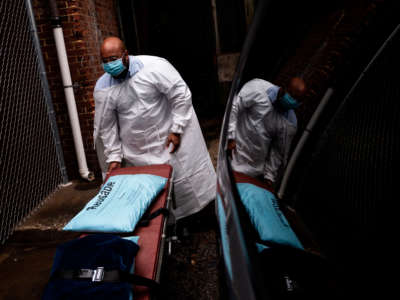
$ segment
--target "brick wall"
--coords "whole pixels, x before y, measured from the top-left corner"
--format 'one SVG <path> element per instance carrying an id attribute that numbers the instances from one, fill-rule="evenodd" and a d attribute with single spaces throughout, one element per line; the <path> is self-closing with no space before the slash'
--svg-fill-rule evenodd
<path id="1" fill-rule="evenodd" d="M 300 187 L 304 182 L 311 163 L 324 137 L 320 135 L 325 128 L 336 109 L 362 71 L 383 42 L 394 28 L 393 23 L 398 24 L 397 18 L 393 16 L 391 5 L 387 5 L 387 1 L 361 1 L 354 5 L 345 6 L 329 14 L 311 28 L 308 34 L 296 50 L 293 56 L 288 59 L 280 70 L 274 81 L 279 85 L 284 85 L 292 76 L 303 75 L 309 89 L 302 106 L 297 109 L 296 114 L 298 118 L 298 132 L 292 143 L 292 150 L 296 145 L 311 117 L 328 87 L 333 87 L 335 92 L 319 121 L 314 129 L 317 134 L 311 135 L 291 175 L 286 193 L 289 197 L 299 191 Z"/>
<path id="2" fill-rule="evenodd" d="M 89 169 L 99 175 L 99 169 L 95 152 L 93 148 L 93 140 L 92 136 L 94 111 L 93 89 L 97 79 L 103 73 L 99 53 L 101 43 L 104 38 L 111 35 L 119 36 L 119 30 L 115 7 L 115 0 L 57 0 L 58 7 L 61 18 L 72 80 L 74 86 L 75 96 L 86 155 Z M 48 78 L 59 129 L 67 170 L 71 180 L 79 177 L 78 169 L 73 140 L 64 94 L 60 72 L 50 21 L 50 11 L 47 0 L 33 0 L 34 11 Z"/>
<path id="3" fill-rule="evenodd" d="M 278 85 L 283 85 L 288 82 L 292 76 L 301 75 L 305 80 L 308 86 L 308 93 L 305 97 L 305 103 L 298 109 L 297 114 L 299 121 L 300 132 L 304 128 L 325 92 L 344 72 L 349 71 L 345 63 L 353 56 L 358 54 L 353 53 L 360 49 L 356 46 L 360 43 L 360 39 L 367 31 L 369 22 L 376 16 L 377 10 L 377 4 L 372 1 L 355 1 L 350 4 L 344 6 L 326 16 L 322 16 L 320 21 L 313 26 L 294 54 L 286 62 L 279 72 L 275 80 Z"/>

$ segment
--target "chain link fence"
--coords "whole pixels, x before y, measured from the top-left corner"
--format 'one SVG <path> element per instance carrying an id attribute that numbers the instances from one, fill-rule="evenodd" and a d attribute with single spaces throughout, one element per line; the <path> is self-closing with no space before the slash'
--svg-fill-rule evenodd
<path id="1" fill-rule="evenodd" d="M 299 192 L 295 206 L 302 216 L 320 244 L 324 254 L 337 263 L 346 290 L 353 292 L 357 298 L 363 298 L 359 292 L 367 294 L 381 275 L 376 269 L 381 263 L 381 252 L 388 250 L 388 246 L 379 244 L 384 234 L 379 228 L 378 212 L 384 211 L 394 203 L 395 174 L 397 169 L 400 146 L 399 132 L 400 126 L 400 88 L 397 74 L 400 63 L 399 55 L 400 43 L 400 24 L 379 51 L 347 96 L 324 133 L 319 144 Z"/>
<path id="2" fill-rule="evenodd" d="M 4 243 L 17 224 L 54 191 L 60 184 L 68 181 L 65 169 L 59 138 L 39 44 L 30 1 L 18 0 L 1 0 L 0 5 L 0 150 L 0 243 Z"/>

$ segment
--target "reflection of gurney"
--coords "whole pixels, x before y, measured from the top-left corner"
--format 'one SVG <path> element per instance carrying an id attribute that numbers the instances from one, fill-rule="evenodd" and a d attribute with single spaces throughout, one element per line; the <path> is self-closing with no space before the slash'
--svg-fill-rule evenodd
<path id="1" fill-rule="evenodd" d="M 279 207 L 282 212 L 287 219 L 291 227 L 296 234 L 297 237 L 299 238 L 305 249 L 315 253 L 319 253 L 319 248 L 317 244 L 308 229 L 304 224 L 300 217 L 296 213 L 294 210 L 287 206 L 283 203 L 279 203 Z M 257 179 L 249 176 L 245 174 L 238 172 L 233 172 L 235 181 L 237 183 L 247 183 L 252 184 L 258 187 L 266 190 L 274 194 L 275 192 L 272 187 L 271 187 Z"/>
<path id="2" fill-rule="evenodd" d="M 254 178 L 242 173 L 234 171 L 234 178 L 236 183 L 249 183 L 268 190 L 271 192 L 274 192 L 273 189 L 269 187 L 264 183 Z"/>
<path id="3" fill-rule="evenodd" d="M 272 188 L 268 186 L 264 183 L 256 179 L 241 173 L 235 172 L 234 177 L 241 201 L 242 209 L 248 215 L 251 226 L 247 226 L 255 229 L 254 236 L 259 244 L 259 248 L 262 245 L 269 247 L 273 245 L 284 245 L 300 249 L 304 248 L 293 231 L 288 221 L 284 215 Z"/>
<path id="4" fill-rule="evenodd" d="M 135 229 L 133 235 L 140 236 L 139 243 L 140 249 L 135 260 L 135 268 L 134 273 L 141 276 L 152 279 L 159 282 L 165 243 L 168 239 L 166 233 L 168 217 L 164 213 L 150 220 L 148 226 L 140 226 Z M 118 169 L 112 172 L 110 176 L 126 174 L 148 174 L 160 176 L 168 178 L 165 188 L 157 197 L 149 208 L 146 215 L 150 215 L 161 208 L 166 208 L 170 210 L 173 200 L 172 194 L 173 186 L 173 171 L 171 165 L 152 165 L 148 166 L 130 167 Z M 134 286 L 134 298 L 142 300 L 151 299 L 149 289 L 145 287 Z M 170 213 L 170 218 L 174 217 Z"/>
<path id="5" fill-rule="evenodd" d="M 263 278 L 262 282 L 269 282 L 268 292 L 273 298 L 280 299 L 292 298 L 297 299 L 327 299 L 335 282 L 334 276 L 334 270 L 330 264 L 319 252 L 319 248 L 308 229 L 294 210 L 277 201 L 273 190 L 264 183 L 256 179 L 241 173 L 234 172 L 234 177 L 241 200 L 238 205 L 242 218 L 243 227 L 246 227 L 245 233 L 250 246 L 257 245 L 252 249 L 257 249 L 257 254 L 252 253 L 257 257 L 255 269 L 258 277 Z M 252 227 L 255 230 L 247 230 Z"/>

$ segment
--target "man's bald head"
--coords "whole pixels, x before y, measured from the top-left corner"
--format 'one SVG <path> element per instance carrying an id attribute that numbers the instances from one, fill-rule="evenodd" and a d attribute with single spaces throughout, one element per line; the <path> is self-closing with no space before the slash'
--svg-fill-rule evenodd
<path id="1" fill-rule="evenodd" d="M 306 92 L 307 88 L 305 83 L 303 79 L 299 77 L 293 77 L 289 82 L 289 83 L 287 86 L 287 91 L 292 97 L 297 98 L 301 98 Z"/>
<path id="2" fill-rule="evenodd" d="M 102 58 L 105 58 L 117 55 L 117 56 L 121 56 L 126 49 L 124 43 L 117 37 L 107 37 L 103 42 L 101 48 L 101 54 Z"/>

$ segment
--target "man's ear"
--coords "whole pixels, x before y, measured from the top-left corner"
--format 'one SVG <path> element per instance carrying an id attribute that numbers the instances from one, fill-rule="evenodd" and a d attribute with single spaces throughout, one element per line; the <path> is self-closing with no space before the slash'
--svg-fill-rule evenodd
<path id="1" fill-rule="evenodd" d="M 277 99 L 281 98 L 284 94 L 285 92 L 284 88 L 280 87 L 277 94 Z"/>
<path id="2" fill-rule="evenodd" d="M 124 50 L 123 54 L 124 58 L 123 56 L 123 62 L 125 66 L 128 66 L 129 64 L 129 55 L 127 50 Z"/>

